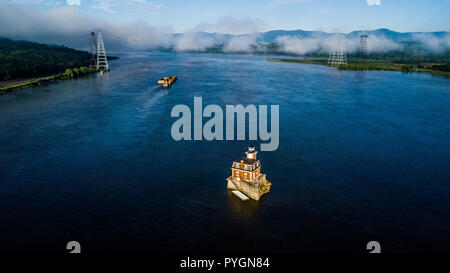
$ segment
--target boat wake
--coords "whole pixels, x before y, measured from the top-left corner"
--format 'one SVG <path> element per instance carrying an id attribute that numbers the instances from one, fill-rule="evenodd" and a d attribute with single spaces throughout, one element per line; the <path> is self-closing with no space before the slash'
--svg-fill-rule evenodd
<path id="1" fill-rule="evenodd" d="M 161 90 L 160 86 L 156 85 L 147 89 L 147 90 L 137 97 L 138 105 L 139 105 L 138 110 L 140 112 L 146 112 L 150 110 L 155 107 L 159 98 L 165 96 L 165 95 L 164 91 L 160 92 L 154 92 L 157 90 Z"/>

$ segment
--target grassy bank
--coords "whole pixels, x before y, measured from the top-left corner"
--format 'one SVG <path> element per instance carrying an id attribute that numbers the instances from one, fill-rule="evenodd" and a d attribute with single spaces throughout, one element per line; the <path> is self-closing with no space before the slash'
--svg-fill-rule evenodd
<path id="1" fill-rule="evenodd" d="M 34 86 L 38 86 L 59 80 L 73 79 L 93 73 L 98 71 L 94 69 L 89 69 L 85 67 L 79 67 L 81 68 L 67 69 L 66 68 L 65 72 L 57 74 L 50 76 L 30 79 L 19 81 L 9 84 L 4 85 L 0 89 L 0 95 L 1 95 L 20 89 Z"/>
<path id="2" fill-rule="evenodd" d="M 348 65 L 339 67 L 340 70 L 351 70 L 355 71 L 374 70 L 380 70 L 395 71 L 407 73 L 415 72 L 422 73 L 429 73 L 439 75 L 443 75 L 450 76 L 450 71 L 448 71 L 448 64 L 442 63 L 432 63 L 414 64 L 410 64 L 394 63 L 390 61 L 373 59 L 366 60 L 366 63 L 359 63 L 358 60 L 350 59 Z M 328 58 L 322 57 L 316 57 L 318 58 L 294 59 L 268 59 L 268 61 L 275 62 L 297 63 L 302 64 L 327 65 L 328 61 Z"/>
<path id="3" fill-rule="evenodd" d="M 272 62 L 276 62 L 295 63 L 306 64 L 323 65 L 327 65 L 328 59 L 323 57 L 317 57 L 313 58 L 297 59 L 272 59 L 274 58 L 267 59 L 268 61 Z"/>

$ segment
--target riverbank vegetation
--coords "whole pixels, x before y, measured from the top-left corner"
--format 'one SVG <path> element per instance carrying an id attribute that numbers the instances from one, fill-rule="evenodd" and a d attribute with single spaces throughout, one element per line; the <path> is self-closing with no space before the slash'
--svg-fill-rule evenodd
<path id="1" fill-rule="evenodd" d="M 69 48 L 64 46 L 50 45 L 24 41 L 16 41 L 4 38 L 0 38 L 0 94 L 7 93 L 19 89 L 31 86 L 36 86 L 62 79 L 71 79 L 92 73 L 97 72 L 97 69 L 88 69 L 92 57 L 90 53 Z M 118 59 L 118 57 L 108 56 L 108 60 Z"/>
<path id="2" fill-rule="evenodd" d="M 378 59 L 370 58 L 361 62 L 359 58 L 348 58 L 348 65 L 342 65 L 338 68 L 341 70 L 353 70 L 357 71 L 372 70 L 379 70 L 396 71 L 406 73 L 416 72 L 423 73 L 427 73 L 450 76 L 450 63 L 443 59 L 429 59 L 413 57 L 409 58 L 403 57 L 404 62 L 399 62 L 395 59 Z M 328 65 L 328 57 L 306 57 L 303 59 L 276 59 L 272 58 L 267 60 L 273 62 L 280 62 L 306 64 Z M 441 61 L 439 62 L 421 62 L 424 61 Z"/>
<path id="3" fill-rule="evenodd" d="M 28 87 L 37 86 L 48 83 L 58 81 L 56 80 L 72 79 L 87 75 L 91 73 L 99 72 L 95 69 L 90 69 L 86 67 L 80 67 L 78 68 L 70 69 L 66 69 L 63 73 L 59 73 L 54 75 L 44 77 L 40 77 L 24 80 L 15 81 L 11 83 L 4 86 L 0 87 L 0 95 L 16 90 Z"/>

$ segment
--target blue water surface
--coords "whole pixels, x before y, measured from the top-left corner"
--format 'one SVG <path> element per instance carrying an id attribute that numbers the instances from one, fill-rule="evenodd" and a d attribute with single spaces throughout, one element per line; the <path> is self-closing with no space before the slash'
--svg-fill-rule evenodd
<path id="1" fill-rule="evenodd" d="M 0 97 L 0 251 L 37 251 L 64 252 L 67 241 L 80 241 L 84 252 L 139 252 L 143 251 L 176 252 L 183 251 L 208 252 L 310 252 L 344 251 L 365 252 L 367 241 L 380 241 L 383 252 L 450 251 L 450 79 L 440 76 L 382 71 L 358 72 L 340 71 L 322 66 L 267 62 L 263 56 L 218 55 L 178 53 L 135 53 L 120 55 L 121 59 L 111 62 L 111 72 L 17 91 Z M 230 174 L 231 162 L 242 155 L 251 142 L 259 149 L 260 141 L 173 141 L 170 132 L 174 120 L 169 114 L 175 105 L 186 104 L 192 108 L 194 96 L 202 96 L 204 105 L 216 104 L 224 108 L 228 104 L 280 105 L 280 145 L 277 151 L 258 153 L 263 172 L 272 183 L 271 192 L 259 201 L 242 202 L 226 189 L 226 179 Z M 178 75 L 178 81 L 168 91 L 155 86 L 156 80 L 167 75 Z"/>

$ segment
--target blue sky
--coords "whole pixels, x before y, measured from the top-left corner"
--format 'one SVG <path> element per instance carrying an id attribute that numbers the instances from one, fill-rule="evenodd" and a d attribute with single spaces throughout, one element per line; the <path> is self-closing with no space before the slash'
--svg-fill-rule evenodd
<path id="1" fill-rule="evenodd" d="M 69 6 L 77 8 L 90 16 L 94 16 L 105 21 L 126 22 L 140 20 L 151 25 L 162 26 L 171 26 L 176 32 L 183 32 L 195 28 L 208 31 L 229 32 L 240 32 L 239 30 L 219 27 L 216 22 L 225 16 L 237 20 L 243 20 L 259 31 L 278 29 L 292 29 L 319 30 L 331 32 L 346 32 L 363 29 L 387 28 L 401 32 L 414 31 L 434 31 L 450 29 L 450 0 L 444 0 L 290 0 L 230 0 L 222 1 L 200 0 L 89 0 L 13 0 L 18 5 L 35 9 L 50 10 L 64 6 Z"/>

